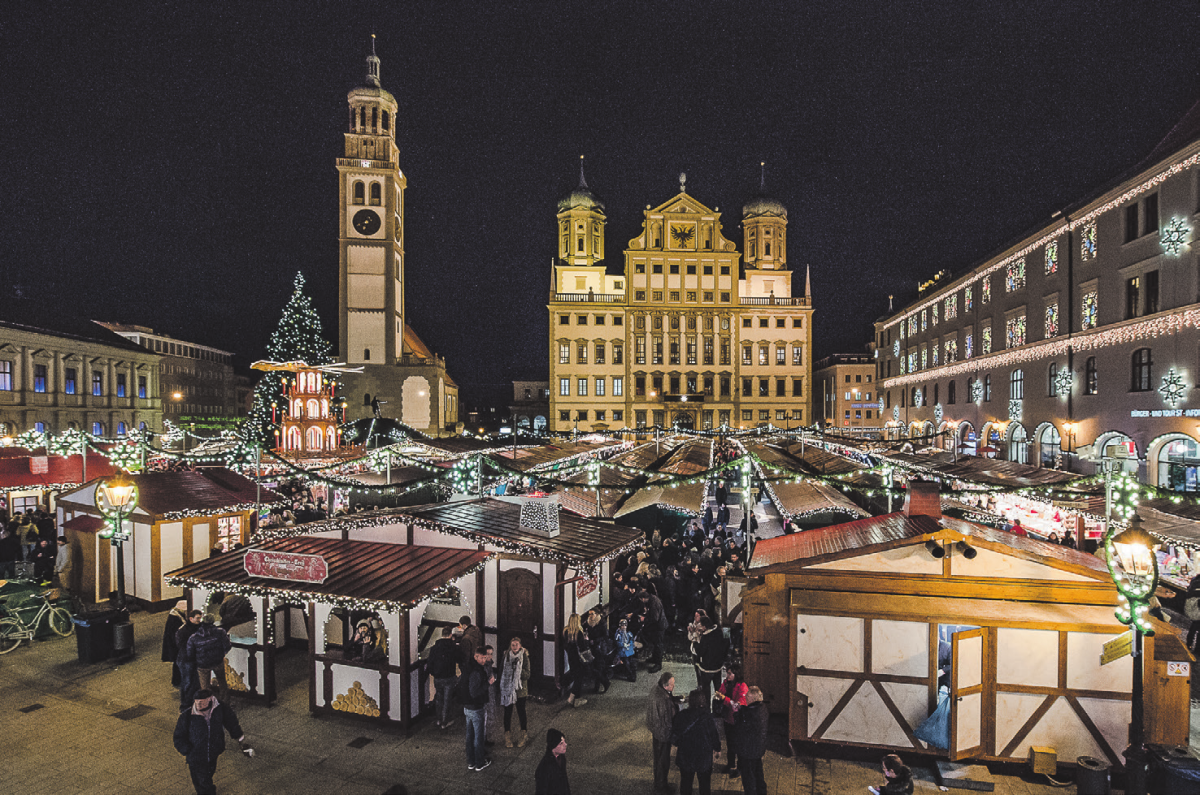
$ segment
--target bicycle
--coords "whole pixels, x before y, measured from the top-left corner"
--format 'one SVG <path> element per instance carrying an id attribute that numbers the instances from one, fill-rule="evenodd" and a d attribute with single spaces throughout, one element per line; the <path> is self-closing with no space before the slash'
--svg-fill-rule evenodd
<path id="1" fill-rule="evenodd" d="M 23 640 L 33 640 L 43 616 L 47 616 L 47 622 L 52 632 L 64 638 L 74 632 L 74 625 L 69 611 L 51 603 L 51 596 L 57 598 L 57 592 L 52 590 L 39 593 L 41 604 L 32 620 L 27 623 L 21 615 L 32 610 L 34 606 L 26 604 L 19 607 L 11 607 L 6 603 L 0 604 L 3 614 L 0 618 L 0 654 L 6 654 L 17 648 Z"/>

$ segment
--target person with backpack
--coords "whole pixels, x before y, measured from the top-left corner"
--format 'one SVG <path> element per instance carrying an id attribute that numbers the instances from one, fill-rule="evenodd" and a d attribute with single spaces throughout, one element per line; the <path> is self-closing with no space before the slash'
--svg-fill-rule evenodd
<path id="1" fill-rule="evenodd" d="M 215 617 L 211 614 L 205 614 L 199 628 L 187 641 L 186 654 L 189 660 L 195 667 L 199 680 L 199 686 L 203 689 L 211 689 L 214 673 L 221 697 L 227 697 L 229 691 L 225 671 L 225 656 L 232 646 L 228 633 L 223 629 L 215 625 Z"/>
<path id="2" fill-rule="evenodd" d="M 481 771 L 493 762 L 485 755 L 485 717 L 491 689 L 495 682 L 495 676 L 488 677 L 484 667 L 488 662 L 493 649 L 490 645 L 479 647 L 472 657 L 464 666 L 455 688 L 456 694 L 463 705 L 465 720 L 465 742 L 468 770 Z"/>
<path id="3" fill-rule="evenodd" d="M 712 693 L 712 690 L 720 680 L 728 652 L 728 644 L 723 633 L 710 616 L 705 615 L 700 619 L 702 631 L 698 640 L 691 645 L 696 668 L 698 687 L 704 694 L 706 704 Z"/>
<path id="4" fill-rule="evenodd" d="M 465 662 L 458 644 L 453 637 L 452 627 L 442 627 L 440 639 L 435 642 L 427 661 L 427 670 L 434 680 L 435 690 L 435 713 L 437 724 L 443 731 L 451 726 L 450 710 L 454 687 L 458 677 L 458 668 Z"/>
<path id="5" fill-rule="evenodd" d="M 700 795 L 711 795 L 711 777 L 715 759 L 719 755 L 721 748 L 720 738 L 708 708 L 708 699 L 703 690 L 697 688 L 688 694 L 687 708 L 675 716 L 672 722 L 671 744 L 677 747 L 676 764 L 681 772 L 680 795 L 691 795 L 693 780 L 698 780 Z"/>

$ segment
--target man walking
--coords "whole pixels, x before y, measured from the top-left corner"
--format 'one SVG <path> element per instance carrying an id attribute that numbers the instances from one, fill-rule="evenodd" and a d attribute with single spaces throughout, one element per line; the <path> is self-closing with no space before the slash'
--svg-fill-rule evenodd
<path id="1" fill-rule="evenodd" d="M 654 792 L 659 795 L 673 792 L 673 787 L 668 782 L 671 759 L 671 742 L 672 723 L 677 711 L 677 706 L 673 696 L 675 679 L 671 671 L 663 671 L 657 683 L 652 687 L 646 718 L 646 724 L 652 736 L 652 748 L 654 771 Z"/>
<path id="2" fill-rule="evenodd" d="M 698 688 L 703 691 L 706 700 L 711 699 L 712 691 L 722 677 L 722 670 L 726 661 L 728 645 L 722 632 L 716 625 L 712 618 L 706 615 L 701 618 L 703 631 L 698 641 L 692 645 L 696 664 Z"/>
<path id="3" fill-rule="evenodd" d="M 466 754 L 468 770 L 481 771 L 490 765 L 492 761 L 485 756 L 485 719 L 490 690 L 495 681 L 495 677 L 487 677 L 484 667 L 492 650 L 492 646 L 483 646 L 477 650 L 470 661 L 465 665 L 457 686 L 458 694 L 464 705 Z"/>
<path id="4" fill-rule="evenodd" d="M 744 795 L 768 795 L 763 770 L 763 758 L 766 748 L 769 715 L 764 703 L 761 688 L 752 685 L 747 692 L 747 705 L 736 712 L 733 740 L 739 764 Z"/>
<path id="5" fill-rule="evenodd" d="M 226 679 L 224 662 L 226 653 L 231 649 L 231 641 L 226 630 L 216 626 L 214 617 L 210 614 L 206 614 L 197 632 L 190 637 L 187 644 L 187 655 L 194 664 L 198 674 L 200 687 L 204 689 L 210 688 L 214 674 L 219 685 L 219 689 L 223 697 L 228 697 L 228 685 Z"/>
<path id="6" fill-rule="evenodd" d="M 645 645 L 650 646 L 648 673 L 656 673 L 662 669 L 663 639 L 668 624 L 664 607 L 662 601 L 655 595 L 644 590 L 639 593 L 644 609 L 645 618 L 641 634 Z"/>
<path id="7" fill-rule="evenodd" d="M 436 695 L 436 716 L 438 726 L 443 729 L 449 728 L 450 722 L 450 710 L 454 687 L 457 677 L 457 667 L 464 662 L 458 644 L 453 638 L 452 627 L 442 627 L 441 637 L 434 645 L 428 660 L 428 670 L 434 680 Z"/>
<path id="8" fill-rule="evenodd" d="M 194 661 L 188 657 L 188 641 L 198 631 L 204 612 L 198 609 L 193 609 L 187 614 L 186 619 L 175 635 L 175 641 L 177 652 L 176 663 L 180 673 L 180 711 L 190 708 L 196 691 L 200 688 Z"/>
<path id="9" fill-rule="evenodd" d="M 244 742 L 245 737 L 235 714 L 229 706 L 219 702 L 210 690 L 200 690 L 196 694 L 192 707 L 180 714 L 174 731 L 173 740 L 176 750 L 186 758 L 195 792 L 199 795 L 215 795 L 216 791 L 213 780 L 219 755 L 225 750 L 225 730 L 240 743 Z"/>

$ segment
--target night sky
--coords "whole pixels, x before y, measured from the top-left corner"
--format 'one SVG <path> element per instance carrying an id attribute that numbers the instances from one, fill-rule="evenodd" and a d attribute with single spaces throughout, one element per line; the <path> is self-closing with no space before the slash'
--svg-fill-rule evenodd
<path id="1" fill-rule="evenodd" d="M 12 293 L 55 297 L 66 311 L 144 326 L 253 358 L 262 357 L 298 269 L 304 272 L 331 341 L 337 325 L 337 159 L 342 153 L 347 91 L 362 82 L 371 31 L 377 33 L 383 85 L 398 99 L 400 166 L 407 176 L 407 317 L 430 347 L 446 357 L 468 408 L 503 404 L 512 378 L 546 378 L 546 312 L 557 200 L 577 184 L 579 154 L 585 154 L 588 183 L 607 205 L 609 272 L 620 272 L 624 245 L 640 231 L 642 209 L 673 197 L 683 170 L 691 196 L 724 212 L 724 234 L 740 243 L 740 207 L 757 191 L 760 161 L 766 160 L 767 189 L 789 209 L 789 258 L 800 294 L 805 264 L 812 266 L 816 355 L 861 350 L 892 292 L 902 304 L 938 269 L 964 270 L 1140 160 L 1200 96 L 1196 51 L 1200 28 L 1195 2 L 882 3 L 790 2 L 775 3 L 203 3 L 25 3 L 7 9 L 0 25 L 0 205 L 0 305 Z"/>

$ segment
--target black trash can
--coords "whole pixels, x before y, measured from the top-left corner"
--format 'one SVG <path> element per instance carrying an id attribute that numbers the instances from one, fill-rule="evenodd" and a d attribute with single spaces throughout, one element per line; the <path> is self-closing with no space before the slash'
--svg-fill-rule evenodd
<path id="1" fill-rule="evenodd" d="M 93 613 L 77 615 L 72 618 L 76 628 L 77 648 L 79 661 L 85 663 L 96 663 L 110 658 L 113 653 L 114 624 L 122 620 L 127 621 L 128 613 L 112 609 Z"/>
<path id="2" fill-rule="evenodd" d="M 1200 761 L 1183 746 L 1172 746 L 1152 744 L 1147 747 L 1149 766 L 1148 790 L 1156 795 L 1200 795 Z"/>
<path id="3" fill-rule="evenodd" d="M 1084 756 L 1077 759 L 1077 766 L 1076 781 L 1077 795 L 1110 795 L 1111 791 L 1110 766 L 1108 762 L 1091 756 Z"/>
<path id="4" fill-rule="evenodd" d="M 128 619 L 128 614 L 124 613 L 123 619 L 112 625 L 112 636 L 113 656 L 119 658 L 132 656 L 134 652 L 134 636 L 133 625 Z"/>

